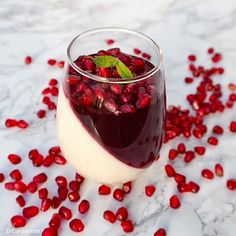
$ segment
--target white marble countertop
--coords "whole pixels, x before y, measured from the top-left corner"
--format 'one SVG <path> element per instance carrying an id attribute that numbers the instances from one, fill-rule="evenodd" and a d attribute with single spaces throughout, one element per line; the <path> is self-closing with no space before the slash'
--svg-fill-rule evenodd
<path id="1" fill-rule="evenodd" d="M 45 62 L 51 57 L 64 60 L 67 43 L 77 34 L 85 30 L 101 26 L 119 26 L 135 29 L 147 34 L 159 43 L 164 51 L 168 104 L 174 104 L 186 107 L 185 95 L 191 92 L 194 86 L 186 87 L 182 79 L 188 74 L 186 58 L 189 53 L 195 53 L 203 58 L 207 48 L 213 46 L 224 55 L 223 65 L 227 70 L 220 82 L 223 86 L 236 80 L 235 62 L 236 58 L 236 2 L 232 0 L 164 0 L 151 0 L 147 1 L 137 0 L 126 1 L 122 0 L 89 0 L 44 0 L 38 1 L 20 0 L 0 1 L 0 101 L 0 172 L 7 174 L 14 168 L 9 163 L 6 158 L 9 153 L 17 153 L 26 158 L 19 168 L 23 171 L 26 181 L 46 168 L 33 168 L 27 157 L 28 149 L 38 147 L 44 154 L 50 146 L 58 144 L 55 128 L 54 112 L 48 113 L 47 118 L 42 120 L 37 119 L 35 112 L 42 107 L 40 91 L 45 87 L 49 79 L 53 77 L 60 78 L 62 71 L 58 69 L 49 68 Z M 181 209 L 173 210 L 169 207 L 169 198 L 176 190 L 175 185 L 172 180 L 168 179 L 163 171 L 163 167 L 167 161 L 167 150 L 176 144 L 177 140 L 163 147 L 160 161 L 154 165 L 134 183 L 134 190 L 121 204 L 114 200 L 112 196 L 101 198 L 96 194 L 98 184 L 87 181 L 81 192 L 81 197 L 91 200 L 91 211 L 83 219 L 86 225 L 86 230 L 79 235 L 90 236 L 120 236 L 124 234 L 118 224 L 110 225 L 102 219 L 102 212 L 107 209 L 116 209 L 122 205 L 129 206 L 131 217 L 135 224 L 135 231 L 129 235 L 140 236 L 152 235 L 160 227 L 166 228 L 169 236 L 236 236 L 236 192 L 229 191 L 225 186 L 226 180 L 231 177 L 236 177 L 236 155 L 233 146 L 236 141 L 236 137 L 227 132 L 220 140 L 220 144 L 215 148 L 209 148 L 204 158 L 196 160 L 186 167 L 182 162 L 176 162 L 176 168 L 193 180 L 200 183 L 201 191 L 197 194 L 183 194 Z M 15 201 L 16 193 L 4 190 L 4 185 L 0 183 L 0 235 L 41 235 L 40 231 L 47 226 L 48 221 L 53 212 L 41 213 L 29 222 L 26 228 L 31 231 L 25 232 L 21 231 L 13 232 L 8 219 L 13 215 L 21 212 Z M 201 179 L 200 172 L 203 168 L 213 167 L 216 162 L 221 162 L 225 170 L 225 175 L 222 179 L 217 178 L 212 181 Z M 30 127 L 26 130 L 6 129 L 4 123 L 7 117 L 25 118 L 30 122 Z M 69 177 L 74 175 L 74 170 L 68 165 L 56 167 L 46 170 L 49 180 L 46 186 L 50 186 L 55 176 L 59 174 L 63 174 Z M 215 118 L 209 118 L 207 122 L 210 127 L 217 122 L 227 128 L 230 119 L 235 118 L 235 108 L 229 112 Z M 143 194 L 144 186 L 148 183 L 156 184 L 158 190 L 152 198 L 148 198 Z M 64 223 L 59 235 L 77 235 L 69 231 L 68 224 Z M 24 63 L 25 55 L 31 55 L 35 62 L 28 67 Z M 27 196 L 27 204 L 39 204 L 36 197 Z M 192 147 L 195 141 L 186 142 L 187 146 Z M 71 205 L 76 215 L 77 204 Z"/>

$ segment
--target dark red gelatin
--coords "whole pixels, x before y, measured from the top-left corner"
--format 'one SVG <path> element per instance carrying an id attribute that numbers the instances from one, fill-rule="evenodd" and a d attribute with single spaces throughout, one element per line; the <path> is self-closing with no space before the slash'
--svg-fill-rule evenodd
<path id="1" fill-rule="evenodd" d="M 165 111 L 165 91 L 164 80 L 162 72 L 158 70 L 149 77 L 137 82 L 120 77 L 115 67 L 113 68 L 105 68 L 97 67 L 92 60 L 94 56 L 103 55 L 110 55 L 115 56 L 121 60 L 130 70 L 135 77 L 138 76 L 144 77 L 146 73 L 154 69 L 154 65 L 150 62 L 139 57 L 122 53 L 118 47 L 107 51 L 99 51 L 98 54 L 94 54 L 87 56 L 81 56 L 74 62 L 79 68 L 89 73 L 108 78 L 113 81 L 119 81 L 122 83 L 109 83 L 97 81 L 80 74 L 80 72 L 69 66 L 67 71 L 67 75 L 63 85 L 64 91 L 70 102 L 72 108 L 78 119 L 94 139 L 111 154 L 121 161 L 131 166 L 138 168 L 144 168 L 151 164 L 157 157 L 161 148 L 163 127 Z"/>

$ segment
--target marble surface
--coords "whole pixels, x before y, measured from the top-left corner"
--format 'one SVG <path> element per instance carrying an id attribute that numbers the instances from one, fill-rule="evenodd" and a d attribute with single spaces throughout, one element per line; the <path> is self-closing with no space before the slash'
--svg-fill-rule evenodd
<path id="1" fill-rule="evenodd" d="M 42 167 L 36 170 L 30 163 L 27 157 L 27 153 L 30 148 L 37 147 L 45 154 L 49 146 L 58 144 L 55 128 L 55 116 L 53 112 L 48 113 L 47 118 L 42 120 L 37 119 L 36 111 L 43 107 L 40 102 L 41 98 L 40 92 L 46 85 L 48 80 L 53 77 L 61 78 L 62 70 L 51 68 L 45 63 L 49 57 L 64 59 L 66 46 L 73 37 L 84 30 L 101 26 L 119 26 L 135 29 L 147 34 L 159 43 L 164 51 L 168 104 L 174 104 L 186 107 L 185 97 L 195 86 L 185 86 L 183 78 L 188 75 L 186 57 L 191 52 L 196 53 L 202 62 L 206 62 L 205 51 L 209 46 L 213 46 L 225 56 L 222 64 L 226 69 L 225 75 L 218 81 L 225 86 L 231 81 L 235 81 L 236 75 L 235 65 L 236 57 L 236 1 L 232 0 L 151 0 L 147 1 L 137 0 L 126 1 L 122 0 L 89 0 L 44 0 L 38 1 L 20 0 L 0 0 L 0 7 L 0 161 L 0 172 L 9 173 L 13 168 L 9 163 L 6 158 L 9 153 L 17 153 L 25 158 L 19 168 L 23 171 L 25 180 L 29 181 L 35 174 L 46 170 Z M 128 206 L 130 210 L 130 217 L 135 223 L 135 231 L 129 235 L 138 236 L 144 236 L 153 235 L 156 229 L 160 227 L 166 228 L 169 236 L 236 236 L 236 193 L 228 191 L 225 186 L 227 178 L 236 177 L 236 159 L 234 145 L 236 141 L 236 136 L 230 135 L 227 130 L 225 135 L 221 138 L 219 146 L 214 148 L 209 147 L 205 156 L 194 161 L 186 167 L 181 160 L 175 163 L 176 169 L 201 185 L 201 191 L 197 194 L 186 194 L 181 196 L 182 206 L 177 210 L 170 209 L 168 201 L 170 196 L 176 192 L 175 183 L 164 174 L 163 167 L 167 162 L 167 150 L 181 140 L 185 142 L 191 148 L 200 141 L 194 140 L 190 142 L 181 138 L 163 147 L 160 160 L 154 165 L 134 183 L 134 191 L 121 203 L 114 201 L 111 196 L 105 197 L 98 197 L 96 193 L 98 184 L 86 181 L 81 191 L 81 197 L 91 200 L 91 210 L 87 216 L 82 217 L 86 225 L 86 230 L 79 235 L 89 236 L 93 235 L 102 236 L 119 236 L 123 235 L 119 224 L 111 225 L 102 219 L 102 212 L 108 208 L 114 210 L 123 205 Z M 41 230 L 46 227 L 53 210 L 38 216 L 30 221 L 25 230 L 13 231 L 9 221 L 11 216 L 21 212 L 15 202 L 16 193 L 4 191 L 3 184 L 0 184 L 0 235 L 41 235 Z M 73 168 L 68 166 L 55 166 L 46 172 L 50 180 L 44 185 L 49 187 L 52 193 L 56 193 L 54 177 L 60 173 L 72 178 L 74 174 Z M 213 168 L 216 162 L 221 162 L 225 169 L 225 176 L 211 181 L 204 180 L 200 176 L 200 171 L 204 168 Z M 26 130 L 6 129 L 4 123 L 7 117 L 24 118 L 30 122 L 30 128 Z M 235 118 L 235 108 L 221 116 L 207 119 L 208 125 L 220 124 L 227 128 L 230 119 Z M 145 185 L 150 183 L 157 185 L 157 191 L 152 198 L 147 198 L 143 192 Z M 68 224 L 64 223 L 59 235 L 77 235 L 69 231 Z M 34 63 L 29 66 L 24 65 L 24 58 L 27 54 L 34 58 Z M 39 204 L 35 196 L 27 195 L 27 204 Z M 77 204 L 66 203 L 78 217 Z M 201 142 L 205 144 L 205 138 Z"/>

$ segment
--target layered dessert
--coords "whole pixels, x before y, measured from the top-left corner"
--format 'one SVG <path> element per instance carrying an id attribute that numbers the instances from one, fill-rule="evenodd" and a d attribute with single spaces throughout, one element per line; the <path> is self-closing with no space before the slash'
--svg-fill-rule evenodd
<path id="1" fill-rule="evenodd" d="M 113 48 L 108 50 L 102 50 L 96 53 L 88 55 L 81 55 L 68 66 L 59 95 L 57 114 L 57 123 L 60 142 L 62 150 L 66 158 L 76 169 L 81 174 L 90 179 L 105 183 L 115 184 L 125 182 L 134 179 L 146 168 L 157 159 L 161 148 L 163 124 L 165 109 L 165 95 L 162 74 L 160 70 L 154 70 L 154 66 L 151 62 L 139 57 L 123 53 L 119 48 Z"/>

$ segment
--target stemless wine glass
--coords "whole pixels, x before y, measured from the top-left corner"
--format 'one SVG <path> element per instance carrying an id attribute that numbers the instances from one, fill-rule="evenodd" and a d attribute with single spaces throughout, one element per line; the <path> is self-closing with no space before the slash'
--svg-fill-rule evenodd
<path id="1" fill-rule="evenodd" d="M 145 35 L 134 31 L 122 28 L 99 28 L 82 33 L 74 38 L 69 45 L 67 51 L 67 62 L 62 83 L 59 94 L 57 110 L 57 124 L 59 139 L 62 151 L 69 163 L 83 176 L 96 181 L 109 184 L 122 183 L 134 179 L 155 161 L 158 157 L 162 142 L 163 127 L 165 114 L 165 88 L 162 53 L 160 47 L 151 39 Z M 101 76 L 91 73 L 95 65 L 88 59 L 95 55 L 107 55 L 107 52 L 115 54 L 132 70 L 138 70 L 140 65 L 140 57 L 144 57 L 143 64 L 145 71 L 141 75 L 130 78 L 121 78 L 111 69 L 101 68 Z M 87 54 L 87 57 L 80 57 Z"/>

